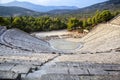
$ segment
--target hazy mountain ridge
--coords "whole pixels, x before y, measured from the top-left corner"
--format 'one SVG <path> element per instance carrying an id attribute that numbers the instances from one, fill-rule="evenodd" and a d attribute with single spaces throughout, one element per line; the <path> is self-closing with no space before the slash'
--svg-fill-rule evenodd
<path id="1" fill-rule="evenodd" d="M 78 15 L 82 16 L 82 17 L 87 14 L 88 15 L 90 15 L 94 13 L 98 10 L 100 11 L 103 10 L 110 10 L 114 12 L 116 11 L 120 11 L 120 0 L 109 0 L 101 3 L 95 4 L 94 5 L 83 8 L 77 9 L 78 10 L 64 9 L 57 9 L 42 13 L 38 12 L 23 8 L 19 7 L 13 6 L 11 4 L 11 2 L 8 6 L 7 8 L 7 6 L 8 2 L 6 5 L 6 7 L 5 4 L 4 5 L 5 7 L 2 6 L 0 6 L 0 16 L 22 16 L 26 15 L 31 16 L 38 15 L 36 16 L 44 15 L 55 16 L 59 16 L 57 15 L 61 16 L 68 15 L 66 16 L 76 15 L 74 16 Z M 27 5 L 29 7 L 34 8 L 32 3 L 26 2 L 21 2 L 20 3 L 24 3 L 23 6 Z M 19 5 L 19 1 L 18 3 L 17 1 L 16 4 L 14 0 L 15 5 Z M 37 5 L 38 7 L 41 5 Z M 30 3 L 29 4 L 29 5 L 26 4 Z M 11 7 L 9 6 L 12 6 L 12 7 Z M 62 7 L 64 7 L 63 5 Z"/>
<path id="2" fill-rule="evenodd" d="M 15 6 L 29 9 L 34 11 L 41 12 L 46 12 L 57 9 L 70 9 L 71 10 L 78 9 L 78 7 L 74 6 L 44 6 L 35 4 L 28 2 L 24 2 L 15 1 L 7 3 L 3 4 L 0 5 L 4 6 Z"/>
<path id="3" fill-rule="evenodd" d="M 76 11 L 81 12 L 79 11 L 85 12 L 89 12 L 99 10 L 109 10 L 113 11 L 116 10 L 120 10 L 120 0 L 110 0 L 105 2 L 104 2 L 92 5 L 93 6 L 90 6 L 80 9 L 74 11 L 78 12 Z"/>
<path id="4" fill-rule="evenodd" d="M 55 14 L 84 14 L 88 13 L 89 14 L 94 12 L 98 10 L 102 11 L 100 10 L 107 10 L 105 9 L 113 11 L 118 10 L 120 10 L 120 0 L 110 0 L 100 3 L 96 4 L 83 8 L 82 8 L 75 10 L 54 10 L 47 13 L 53 14 L 57 13 Z"/>
<path id="5" fill-rule="evenodd" d="M 41 14 L 39 13 L 38 13 L 34 11 L 27 9 L 19 7 L 13 7 L 15 6 L 11 7 L 0 6 L 0 16 L 23 16 L 27 15 L 31 16 Z"/>

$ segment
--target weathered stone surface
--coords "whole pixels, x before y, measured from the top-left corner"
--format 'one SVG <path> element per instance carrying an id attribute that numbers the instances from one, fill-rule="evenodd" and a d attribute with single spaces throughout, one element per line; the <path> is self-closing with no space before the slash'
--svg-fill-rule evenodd
<path id="1" fill-rule="evenodd" d="M 10 71 L 15 65 L 16 64 L 12 64 L 6 63 L 7 64 L 3 63 L 1 64 L 0 65 L 0 70 L 5 71 Z"/>
<path id="2" fill-rule="evenodd" d="M 108 66 L 104 66 L 103 69 L 106 71 L 120 71 L 120 65 L 112 65 Z"/>
<path id="3" fill-rule="evenodd" d="M 88 69 L 82 68 L 84 69 L 80 68 L 70 68 L 69 71 L 71 75 L 73 75 L 84 76 L 88 76 L 89 74 L 87 70 Z"/>
<path id="4" fill-rule="evenodd" d="M 120 71 L 108 71 L 109 75 L 116 76 L 120 75 Z"/>
<path id="5" fill-rule="evenodd" d="M 92 68 L 94 69 L 89 68 L 88 71 L 89 71 L 89 75 L 99 75 L 97 76 L 104 75 L 109 75 L 109 73 L 108 72 L 103 70 L 104 69 L 95 68 L 97 69 Z"/>
<path id="6" fill-rule="evenodd" d="M 120 78 L 120 76 L 108 76 L 102 75 L 104 76 L 79 76 L 79 80 L 119 80 Z"/>
<path id="7" fill-rule="evenodd" d="M 111 20 L 110 22 L 111 24 L 120 25 L 120 15 L 118 15 L 118 16 Z"/>
<path id="8" fill-rule="evenodd" d="M 21 80 L 27 80 L 25 79 L 27 75 L 28 74 L 21 74 Z"/>
<path id="9" fill-rule="evenodd" d="M 8 80 L 13 79 L 21 78 L 20 74 L 10 71 L 0 71 L 0 79 L 10 79 Z"/>
<path id="10" fill-rule="evenodd" d="M 39 80 L 119 80 L 120 78 L 120 76 L 103 76 L 105 75 L 101 76 L 80 76 L 66 75 L 59 75 L 53 74 L 50 74 L 42 76 Z M 31 80 L 32 80 L 32 79 L 31 78 Z"/>
<path id="11" fill-rule="evenodd" d="M 43 75 L 40 80 L 80 80 L 78 76 L 63 75 L 61 74 L 62 75 L 52 74 L 46 74 L 48 75 Z"/>
<path id="12" fill-rule="evenodd" d="M 68 72 L 68 68 L 50 68 L 45 70 L 46 72 L 46 74 L 70 74 Z"/>
<path id="13" fill-rule="evenodd" d="M 30 73 L 31 67 L 30 65 L 17 65 L 10 70 L 13 71 L 17 73 L 27 74 L 29 71 Z"/>
<path id="14" fill-rule="evenodd" d="M 20 61 L 11 61 L 11 62 L 19 64 L 26 65 L 24 64 L 33 65 L 39 66 L 44 62 L 34 61 L 24 61 L 20 60 L 22 61 L 18 60 Z"/>
<path id="15" fill-rule="evenodd" d="M 59 57 L 58 56 L 58 61 L 55 62 L 75 62 L 88 63 L 93 63 L 106 64 L 120 64 L 120 54 L 118 53 L 101 53 L 97 54 L 84 54 L 70 55 L 63 55 Z"/>
<path id="16" fill-rule="evenodd" d="M 59 67 L 68 67 L 67 63 L 65 62 L 55 62 L 56 66 Z"/>
<path id="17" fill-rule="evenodd" d="M 79 63 L 75 62 L 70 62 L 72 63 L 67 63 L 68 68 L 69 67 L 72 67 L 79 68 Z"/>
<path id="18" fill-rule="evenodd" d="M 4 41 L 5 39 L 6 45 L 12 44 L 11 45 L 11 47 L 18 47 L 24 50 L 26 50 L 36 52 L 50 52 L 54 51 L 51 47 L 50 45 L 49 47 L 49 43 L 43 40 L 41 40 L 30 35 L 24 32 L 17 29 L 10 29 L 6 31 L 3 36 L 4 36 L 3 39 Z"/>

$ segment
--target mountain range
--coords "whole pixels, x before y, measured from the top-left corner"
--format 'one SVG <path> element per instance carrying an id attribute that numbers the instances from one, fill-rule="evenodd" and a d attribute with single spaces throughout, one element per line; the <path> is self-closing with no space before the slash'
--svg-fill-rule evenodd
<path id="1" fill-rule="evenodd" d="M 100 3 L 96 4 L 83 8 L 78 8 L 74 6 L 43 6 L 34 4 L 27 2 L 20 2 L 16 1 L 7 3 L 5 4 L 1 4 L 0 9 L 0 16 L 24 16 L 22 15 L 34 16 L 47 15 L 52 16 L 50 15 L 55 16 L 59 16 L 57 15 L 63 16 L 68 15 L 66 16 L 73 15 L 81 15 L 83 16 L 87 14 L 88 15 L 92 14 L 98 10 L 100 11 L 102 10 L 106 10 L 106 9 L 114 12 L 116 11 L 120 11 L 120 0 L 110 0 Z"/>
<path id="2" fill-rule="evenodd" d="M 54 10 L 47 12 L 53 15 L 54 14 L 55 15 L 56 14 L 60 14 L 58 15 L 63 14 L 61 15 L 66 14 L 90 14 L 96 12 L 98 9 L 100 11 L 105 10 L 116 11 L 120 11 L 120 0 L 110 0 L 100 3 L 89 6 L 88 7 L 80 8 L 76 10 L 64 10 L 66 9 L 60 10 Z"/>
<path id="3" fill-rule="evenodd" d="M 40 13 L 27 9 L 19 7 L 16 7 L 12 6 L 14 7 L 1 6 L 0 7 L 0 16 L 33 16 L 40 15 Z"/>
<path id="4" fill-rule="evenodd" d="M 62 9 L 67 9 L 71 10 L 78 9 L 78 7 L 74 6 L 46 6 L 34 4 L 29 2 L 24 2 L 14 1 L 12 2 L 1 4 L 1 6 L 15 6 L 24 8 L 32 10 L 38 12 L 47 12 L 52 10 L 59 9 L 59 10 Z"/>

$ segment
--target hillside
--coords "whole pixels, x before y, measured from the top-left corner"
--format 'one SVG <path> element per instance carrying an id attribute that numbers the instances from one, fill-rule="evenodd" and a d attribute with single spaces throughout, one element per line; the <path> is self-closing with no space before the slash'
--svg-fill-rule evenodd
<path id="1" fill-rule="evenodd" d="M 64 15 L 62 14 L 67 15 L 69 16 L 72 15 L 76 16 L 78 13 L 80 15 L 81 13 L 81 16 L 86 15 L 90 15 L 94 13 L 98 10 L 100 11 L 105 10 L 116 11 L 120 11 L 120 0 L 110 0 L 108 1 L 96 4 L 83 8 L 82 8 L 75 10 L 55 10 L 48 12 L 49 14 L 50 15 L 54 14 L 58 15 L 59 13 L 59 16 Z"/>
<path id="2" fill-rule="evenodd" d="M 2 4 L 4 6 L 15 6 L 24 8 L 28 9 L 39 12 L 46 12 L 51 10 L 60 9 L 71 9 L 69 10 L 79 9 L 75 6 L 46 6 L 34 4 L 29 2 L 24 2 L 15 1 L 11 2 L 8 3 Z"/>
<path id="3" fill-rule="evenodd" d="M 100 3 L 90 6 L 76 10 L 72 13 L 80 13 L 80 12 L 84 13 L 88 13 L 95 12 L 97 10 L 101 10 L 99 11 L 104 10 L 112 10 L 110 11 L 120 10 L 120 0 L 111 0 L 104 2 Z"/>
<path id="4" fill-rule="evenodd" d="M 71 16 L 75 17 L 79 17 L 90 16 L 94 14 L 97 10 L 101 11 L 103 10 L 107 10 L 105 9 L 112 11 L 120 11 L 120 1 L 118 0 L 110 0 L 108 1 L 96 4 L 83 8 L 78 9 L 77 7 L 73 6 L 46 6 L 38 5 L 27 2 L 21 2 L 15 1 L 4 4 L 0 4 L 7 7 L 8 6 L 11 8 L 8 10 L 7 10 L 8 8 L 5 9 L 5 11 L 2 7 L 1 9 L 3 10 L 0 10 L 1 12 L 0 14 L 4 16 L 5 15 L 30 15 L 28 16 L 35 15 L 46 15 L 54 17 L 54 16 L 57 17 L 65 17 L 63 16 L 67 17 L 65 16 L 69 17 Z M 20 6 L 18 7 L 17 7 L 17 9 L 14 7 L 14 9 L 11 9 L 12 8 L 11 6 Z M 36 11 L 39 12 L 43 12 L 42 14 L 40 13 L 36 13 Z M 19 7 L 24 7 L 20 9 L 18 9 L 19 8 L 21 8 Z M 25 8 L 27 9 L 24 9 Z"/>
<path id="5" fill-rule="evenodd" d="M 19 7 L 8 7 L 0 6 L 0 16 L 18 16 L 29 15 L 29 16 L 33 15 L 37 15 L 40 14 L 36 12 L 31 10 Z"/>

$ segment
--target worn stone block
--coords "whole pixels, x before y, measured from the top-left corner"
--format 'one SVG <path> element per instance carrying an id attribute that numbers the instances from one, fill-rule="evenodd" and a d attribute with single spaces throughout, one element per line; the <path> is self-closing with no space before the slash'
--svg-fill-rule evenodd
<path id="1" fill-rule="evenodd" d="M 20 79 L 21 77 L 21 75 L 12 71 L 0 71 L 0 79 L 10 79 L 8 80 L 13 79 L 18 79 L 16 78 Z"/>
<path id="2" fill-rule="evenodd" d="M 79 63 L 73 62 L 67 64 L 69 68 L 70 67 L 77 67 L 75 68 L 79 67 Z"/>
<path id="3" fill-rule="evenodd" d="M 10 70 L 13 71 L 17 73 L 27 74 L 31 69 L 31 66 L 27 65 L 17 65 Z"/>
<path id="4" fill-rule="evenodd" d="M 47 74 L 68 74 L 68 68 L 50 68 L 45 70 Z"/>
<path id="5" fill-rule="evenodd" d="M 0 70 L 4 71 L 8 71 L 12 69 L 15 65 L 14 64 L 4 63 L 2 64 L 0 64 Z"/>
<path id="6" fill-rule="evenodd" d="M 80 80 L 78 76 L 63 75 L 53 74 L 46 74 L 48 75 L 44 75 L 39 79 L 42 80 Z"/>
<path id="7" fill-rule="evenodd" d="M 76 75 L 81 76 L 85 76 L 89 75 L 88 71 L 86 70 L 88 69 L 76 68 L 70 68 L 69 71 L 71 75 Z"/>
<path id="8" fill-rule="evenodd" d="M 90 75 L 108 75 L 109 73 L 108 72 L 103 70 L 103 69 L 98 68 L 94 68 L 93 70 L 93 68 L 89 68 L 88 70 Z"/>

